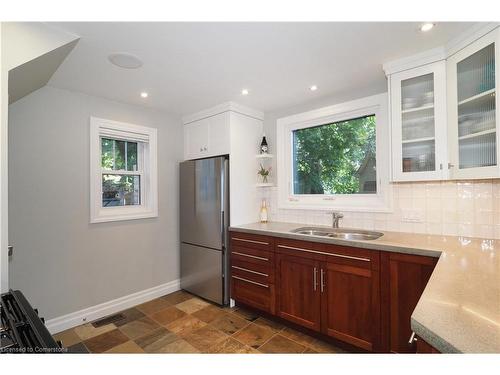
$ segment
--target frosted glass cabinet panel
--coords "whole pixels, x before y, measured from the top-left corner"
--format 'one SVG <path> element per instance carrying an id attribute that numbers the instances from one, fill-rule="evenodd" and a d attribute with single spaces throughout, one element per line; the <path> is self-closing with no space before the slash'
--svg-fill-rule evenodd
<path id="1" fill-rule="evenodd" d="M 448 63 L 449 117 L 450 147 L 450 169 L 452 178 L 494 178 L 500 175 L 498 166 L 499 156 L 498 109 L 498 97 L 496 93 L 498 85 L 497 71 L 499 54 L 498 50 L 499 32 L 495 30 L 449 58 Z"/>
<path id="2" fill-rule="evenodd" d="M 393 147 L 393 181 L 402 181 L 432 180 L 444 178 L 443 167 L 447 153 L 442 151 L 446 148 L 446 86 L 445 61 L 435 63 L 391 75 L 391 96 Z"/>

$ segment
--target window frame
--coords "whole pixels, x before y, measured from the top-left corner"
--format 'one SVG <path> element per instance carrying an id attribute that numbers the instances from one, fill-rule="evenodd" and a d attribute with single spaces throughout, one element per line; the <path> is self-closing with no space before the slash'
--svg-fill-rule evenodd
<path id="1" fill-rule="evenodd" d="M 139 219 L 157 217 L 158 213 L 157 155 L 157 129 L 143 126 L 99 118 L 91 116 L 90 121 L 90 223 L 95 223 Z M 102 174 L 131 175 L 140 176 L 140 205 L 102 207 Z M 132 142 L 137 142 L 137 171 L 115 170 L 103 169 L 101 163 L 101 138 L 107 138 Z"/>
<path id="2" fill-rule="evenodd" d="M 389 183 L 390 169 L 390 131 L 388 113 L 388 95 L 384 93 L 331 106 L 282 118 L 277 120 L 277 149 L 278 189 L 278 207 L 284 209 L 304 209 L 327 210 L 359 211 L 370 212 L 392 212 L 392 188 Z M 377 176 L 377 194 L 294 194 L 293 187 L 293 131 L 362 117 L 375 114 L 376 124 L 376 154 Z"/>

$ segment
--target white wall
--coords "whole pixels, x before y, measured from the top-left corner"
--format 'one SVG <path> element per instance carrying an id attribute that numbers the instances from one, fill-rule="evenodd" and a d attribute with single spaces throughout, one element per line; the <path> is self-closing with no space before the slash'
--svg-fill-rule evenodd
<path id="1" fill-rule="evenodd" d="M 4 61 L 6 69 L 10 70 L 62 46 L 78 39 L 79 37 L 64 31 L 60 30 L 41 22 L 3 22 L 3 37 L 4 43 L 3 47 L 5 52 Z"/>
<path id="2" fill-rule="evenodd" d="M 46 86 L 11 105 L 9 116 L 9 238 L 16 248 L 10 270 L 11 287 L 22 290 L 33 305 L 39 308 L 41 315 L 50 319 L 174 280 L 179 277 L 178 221 L 178 163 L 182 158 L 182 127 L 180 119 L 164 113 Z M 99 117 L 158 128 L 159 218 L 95 224 L 89 224 L 89 116 Z"/>
<path id="3" fill-rule="evenodd" d="M 40 22 L 0 22 L 0 135 L 0 254 L 0 292 L 8 291 L 8 264 L 7 247 L 10 242 L 8 238 L 8 221 L 7 217 L 8 205 L 8 111 L 8 77 L 9 71 L 17 67 L 43 55 L 61 46 L 77 39 L 79 37 L 54 28 Z"/>
<path id="4" fill-rule="evenodd" d="M 382 230 L 419 233 L 469 236 L 500 239 L 500 179 L 494 180 L 470 181 L 449 181 L 426 183 L 407 183 L 393 184 L 393 202 L 394 212 L 390 213 L 352 212 L 344 212 L 345 216 L 341 222 L 341 226 L 362 228 L 372 230 Z M 277 189 L 272 187 L 261 194 L 269 200 L 269 207 L 270 219 L 274 221 L 295 222 L 320 225 L 331 225 L 331 218 L 324 211 L 314 210 L 294 210 L 278 208 Z M 289 108 L 271 113 L 266 113 L 264 127 L 271 153 L 276 154 L 275 142 L 276 138 L 276 120 L 279 118 L 351 100 L 357 98 L 338 95 L 339 96 L 323 98 L 304 105 Z M 416 223 L 406 222 L 403 218 L 408 212 L 417 213 L 421 218 L 421 222 Z M 278 172 L 273 164 L 274 182 Z"/>

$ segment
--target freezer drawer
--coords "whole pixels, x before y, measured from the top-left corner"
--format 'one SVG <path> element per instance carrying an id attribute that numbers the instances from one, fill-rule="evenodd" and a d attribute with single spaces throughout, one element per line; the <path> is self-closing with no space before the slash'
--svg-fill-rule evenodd
<path id="1" fill-rule="evenodd" d="M 201 297 L 221 305 L 224 305 L 223 276 L 223 252 L 220 250 L 216 250 L 184 243 L 181 243 L 181 288 Z"/>

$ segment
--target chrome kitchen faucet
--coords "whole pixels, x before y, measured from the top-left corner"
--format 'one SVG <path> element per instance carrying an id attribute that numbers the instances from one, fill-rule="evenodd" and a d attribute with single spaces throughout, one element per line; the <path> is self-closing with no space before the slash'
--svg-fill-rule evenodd
<path id="1" fill-rule="evenodd" d="M 330 213 L 332 216 L 332 227 L 335 228 L 339 228 L 339 220 L 345 216 L 340 212 L 336 212 L 334 211 Z"/>

